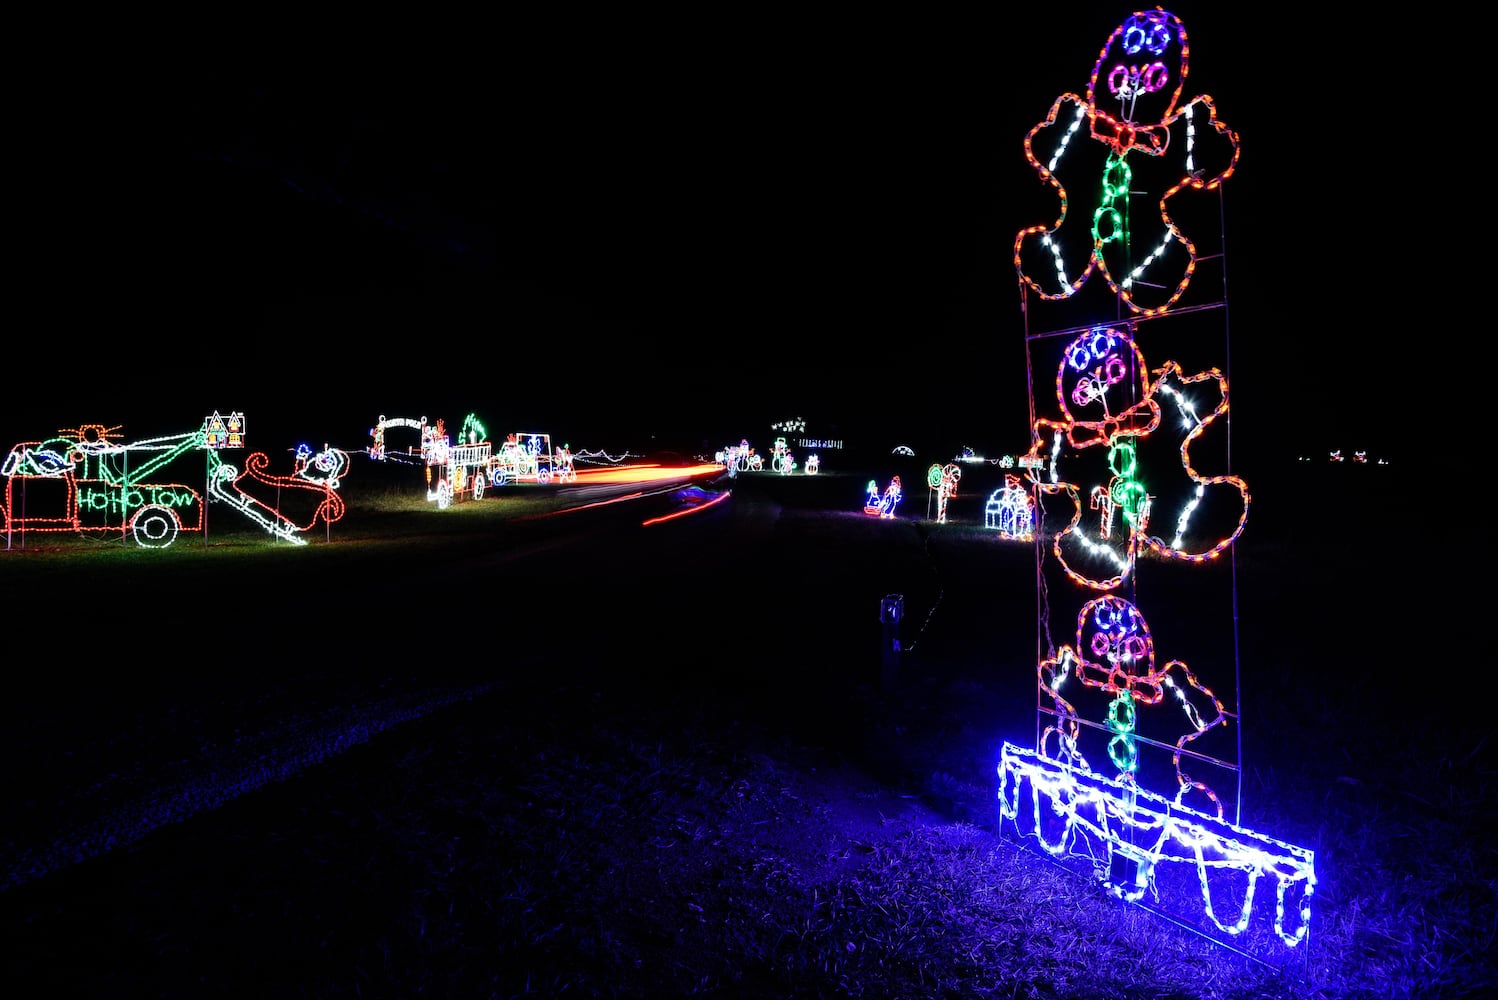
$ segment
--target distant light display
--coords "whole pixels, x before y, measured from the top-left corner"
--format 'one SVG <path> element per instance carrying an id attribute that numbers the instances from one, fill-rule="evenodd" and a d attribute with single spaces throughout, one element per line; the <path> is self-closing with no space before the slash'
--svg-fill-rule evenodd
<path id="1" fill-rule="evenodd" d="M 900 476 L 895 475 L 881 494 L 875 479 L 869 481 L 863 511 L 867 515 L 885 518 L 895 518 L 895 509 L 902 497 Z"/>
<path id="2" fill-rule="evenodd" d="M 409 458 L 411 454 L 410 450 L 403 456 L 393 455 L 387 451 L 386 438 L 387 430 L 405 428 L 416 430 L 419 446 L 424 448 L 428 439 L 426 418 L 388 418 L 381 414 L 370 433 L 372 439 L 366 453 L 374 460 L 383 461 L 394 457 Z"/>
<path id="3" fill-rule="evenodd" d="M 774 443 L 772 453 L 772 468 L 775 472 L 788 475 L 792 473 L 796 467 L 796 463 L 784 437 L 779 437 Z"/>
<path id="4" fill-rule="evenodd" d="M 597 465 L 619 465 L 635 457 L 641 457 L 628 452 L 622 452 L 617 455 L 611 455 L 605 450 L 580 449 L 575 452 L 569 452 L 574 465 L 578 463 Z M 720 458 L 718 464 L 723 464 Z"/>
<path id="5" fill-rule="evenodd" d="M 476 444 L 487 441 L 488 437 L 487 430 L 474 413 L 469 413 L 465 418 L 458 439 L 461 444 Z"/>
<path id="6" fill-rule="evenodd" d="M 245 419 L 243 413 L 232 412 L 226 417 L 216 411 L 204 421 L 204 446 L 211 449 L 237 449 L 245 447 Z"/>
<path id="7" fill-rule="evenodd" d="M 716 461 L 727 469 L 731 475 L 744 472 L 763 470 L 763 460 L 745 438 L 737 445 L 732 445 L 717 453 Z"/>
<path id="8" fill-rule="evenodd" d="M 574 465 L 574 458 L 569 445 L 565 443 L 555 450 L 553 457 L 553 468 L 557 481 L 562 483 L 575 482 L 578 477 Z"/>
<path id="9" fill-rule="evenodd" d="M 531 482 L 542 485 L 550 483 L 556 474 L 555 462 L 557 451 L 552 447 L 550 434 L 538 432 L 515 432 L 508 434 L 490 463 L 490 479 L 495 487 L 518 482 Z M 571 454 L 569 449 L 565 454 L 569 470 L 571 467 Z"/>
<path id="10" fill-rule="evenodd" d="M 1172 218 L 1172 201 L 1184 191 L 1214 190 L 1234 172 L 1239 156 L 1238 136 L 1218 118 L 1214 99 L 1203 94 L 1181 104 L 1191 56 L 1186 30 L 1177 16 L 1157 8 L 1132 13 L 1107 39 L 1091 72 L 1084 96 L 1064 92 L 1024 140 L 1025 158 L 1057 196 L 1059 211 L 1053 221 L 1021 229 L 1014 243 L 1014 262 L 1022 285 L 1047 300 L 1070 297 L 1097 273 L 1131 311 L 1151 315 L 1168 310 L 1184 293 L 1198 264 L 1198 248 Z M 1088 193 L 1075 209 L 1072 190 Z"/>
<path id="11" fill-rule="evenodd" d="M 1033 541 L 1034 521 L 1034 503 L 1029 491 L 1018 474 L 1006 474 L 1004 486 L 991 494 L 985 506 L 985 527 L 997 530 L 1003 537 L 1023 541 Z"/>
<path id="12" fill-rule="evenodd" d="M 927 479 L 928 487 L 935 493 L 937 505 L 936 518 L 938 523 L 946 523 L 948 501 L 957 494 L 957 489 L 962 473 L 961 467 L 954 463 L 934 464 L 928 469 Z"/>
<path id="13" fill-rule="evenodd" d="M 294 475 L 318 485 L 325 485 L 331 489 L 337 489 L 349 465 L 349 457 L 346 451 L 325 445 L 322 451 L 314 453 L 309 444 L 303 443 L 296 448 L 294 455 Z"/>

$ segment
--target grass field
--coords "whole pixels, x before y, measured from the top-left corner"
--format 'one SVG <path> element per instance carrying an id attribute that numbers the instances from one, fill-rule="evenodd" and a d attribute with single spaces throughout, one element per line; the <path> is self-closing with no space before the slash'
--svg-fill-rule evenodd
<path id="1" fill-rule="evenodd" d="M 1498 978 L 1498 820 L 1481 638 L 1452 631 L 1470 621 L 1443 549 L 1380 533 L 1372 512 L 1335 533 L 1280 513 L 1270 486 L 1237 548 L 1246 824 L 1315 851 L 1319 883 L 1310 938 L 1281 969 L 1253 961 L 1105 893 L 1001 833 L 993 774 L 1001 742 L 1034 739 L 1034 551 L 982 528 L 983 486 L 974 482 L 936 525 L 913 494 L 892 522 L 859 514 L 866 476 L 758 476 L 719 481 L 733 496 L 713 510 L 645 529 L 643 510 L 622 504 L 559 515 L 555 497 L 515 492 L 437 513 L 399 487 L 350 496 L 350 516 L 302 549 L 240 533 L 161 554 L 90 542 L 0 552 L 11 622 L 3 925 L 11 977 L 42 995 L 332 997 L 1004 997 L 1008 998 L 1477 997 Z M 903 596 L 902 651 L 890 676 L 879 603 Z"/>

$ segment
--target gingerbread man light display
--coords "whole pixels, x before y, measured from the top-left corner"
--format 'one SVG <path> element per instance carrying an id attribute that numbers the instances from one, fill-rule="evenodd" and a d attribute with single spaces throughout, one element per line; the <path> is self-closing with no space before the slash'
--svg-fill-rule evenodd
<path id="1" fill-rule="evenodd" d="M 1316 880 L 1313 852 L 1242 826 L 1239 712 L 1227 699 L 1237 688 L 1235 562 L 1229 555 L 1248 518 L 1246 482 L 1229 473 L 1228 385 L 1209 336 L 1226 298 L 1214 302 L 1197 264 L 1223 255 L 1199 254 L 1192 233 L 1208 244 L 1223 222 L 1216 193 L 1238 165 L 1239 141 L 1206 95 L 1183 101 L 1191 52 L 1181 20 L 1159 7 L 1133 11 L 1109 34 L 1092 68 L 1084 96 L 1064 92 L 1024 138 L 1024 155 L 1058 205 L 1049 222 L 1019 229 L 1013 244 L 1029 353 L 1031 447 L 1020 463 L 1034 500 L 1037 598 L 1037 720 L 1034 749 L 1005 741 L 998 769 L 1001 826 L 1079 872 L 1089 872 L 1116 896 L 1146 906 L 1256 957 L 1272 961 L 1306 940 Z M 1182 659 L 1156 660 L 1156 636 Z M 1040 317 L 1061 321 L 1047 330 L 1029 328 Z M 1209 295 L 1186 295 L 1194 275 Z"/>
<path id="2" fill-rule="evenodd" d="M 1180 659 L 1158 665 L 1152 633 L 1140 610 L 1131 602 L 1113 595 L 1088 601 L 1077 615 L 1075 645 L 1066 645 L 1038 665 L 1041 691 L 1054 703 L 1056 720 L 1042 735 L 1042 745 L 1058 740 L 1049 755 L 1095 771 L 1082 737 L 1084 725 L 1097 734 L 1115 771 L 1115 780 L 1132 783 L 1139 768 L 1140 711 L 1172 702 L 1185 719 L 1184 732 L 1174 740 L 1173 764 L 1178 788 L 1175 801 L 1223 818 L 1221 798 L 1205 783 L 1188 776 L 1184 762 L 1189 743 L 1227 721 L 1223 704 Z M 1107 705 L 1085 718 L 1063 694 L 1074 683 L 1101 694 Z"/>
<path id="3" fill-rule="evenodd" d="M 1188 775 L 1186 766 L 1208 759 L 1189 746 L 1229 720 L 1223 702 L 1179 659 L 1159 665 L 1149 625 L 1133 602 L 1109 595 L 1086 603 L 1077 616 L 1075 641 L 1038 664 L 1039 679 L 1052 721 L 1039 736 L 1040 753 L 1025 760 L 1025 752 L 1006 744 L 1001 768 L 1000 810 L 1006 821 L 1017 822 L 1025 812 L 1037 841 L 1054 856 L 1083 855 L 1095 858 L 1112 894 L 1136 902 L 1158 891 L 1160 883 L 1194 887 L 1201 901 L 1202 913 L 1219 931 L 1235 937 L 1247 929 L 1262 882 L 1273 886 L 1272 931 L 1279 941 L 1292 947 L 1306 938 L 1315 881 L 1313 853 L 1230 823 L 1221 800 L 1207 784 Z M 1172 798 L 1153 793 L 1137 778 L 1144 743 L 1162 745 L 1162 737 L 1145 733 L 1144 714 L 1166 706 L 1176 709 L 1165 716 L 1179 720 L 1172 758 L 1176 790 Z M 1086 698 L 1094 702 L 1086 712 L 1073 703 Z M 1031 788 L 1028 811 L 1020 786 Z"/>
<path id="4" fill-rule="evenodd" d="M 1171 559 L 1204 560 L 1217 556 L 1241 534 L 1247 517 L 1249 495 L 1243 479 L 1230 475 L 1205 476 L 1193 463 L 1192 448 L 1228 409 L 1227 381 L 1216 368 L 1186 377 L 1174 361 L 1150 372 L 1135 339 L 1121 327 L 1096 326 L 1075 337 L 1063 352 L 1054 387 L 1060 416 L 1037 418 L 1027 465 L 1047 468 L 1045 473 L 1032 472 L 1041 497 L 1061 495 L 1071 507 L 1069 523 L 1052 537 L 1052 551 L 1071 579 L 1093 590 L 1114 590 L 1128 577 L 1141 546 Z M 1151 466 L 1140 458 L 1146 444 L 1183 431 L 1177 454 L 1179 472 Z M 1193 398 L 1202 394 L 1195 383 L 1208 383 L 1212 406 L 1201 416 Z M 1149 532 L 1152 525 L 1169 528 L 1169 538 Z"/>
<path id="5" fill-rule="evenodd" d="M 1096 272 L 1131 311 L 1151 316 L 1169 309 L 1186 290 L 1197 264 L 1197 248 L 1172 217 L 1172 201 L 1184 192 L 1216 189 L 1235 169 L 1239 152 L 1237 135 L 1219 120 L 1212 97 L 1201 95 L 1179 105 L 1187 78 L 1190 52 L 1185 27 L 1175 15 L 1159 8 L 1134 12 L 1108 37 L 1093 67 L 1084 97 L 1064 92 L 1023 141 L 1026 159 L 1059 198 L 1059 214 L 1052 223 L 1033 225 L 1017 233 L 1013 259 L 1022 284 L 1046 299 L 1069 298 Z M 1080 205 L 1073 207 L 1070 191 L 1080 192 Z"/>

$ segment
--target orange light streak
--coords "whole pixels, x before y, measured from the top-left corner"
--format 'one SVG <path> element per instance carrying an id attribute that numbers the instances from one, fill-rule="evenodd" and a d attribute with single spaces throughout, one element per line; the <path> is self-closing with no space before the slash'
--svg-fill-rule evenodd
<path id="1" fill-rule="evenodd" d="M 704 502 L 689 506 L 674 513 L 642 521 L 642 526 L 650 526 L 669 521 L 711 508 L 731 496 L 731 491 L 725 491 L 712 499 Z"/>
<path id="2" fill-rule="evenodd" d="M 692 479 L 726 472 L 726 466 L 716 463 L 703 463 L 690 466 L 666 467 L 651 463 L 605 468 L 576 470 L 576 481 L 577 485 L 606 483 L 617 484 L 644 483 L 675 479 Z"/>

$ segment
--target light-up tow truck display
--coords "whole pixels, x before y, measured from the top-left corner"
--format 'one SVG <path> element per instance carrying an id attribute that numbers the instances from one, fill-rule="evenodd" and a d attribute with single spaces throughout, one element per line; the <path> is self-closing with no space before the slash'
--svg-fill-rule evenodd
<path id="1" fill-rule="evenodd" d="M 0 525 L 6 539 L 29 532 L 63 532 L 99 535 L 117 534 L 145 548 L 169 547 L 182 531 L 206 531 L 204 492 L 182 481 L 186 455 L 202 452 L 205 494 L 245 514 L 271 534 L 302 545 L 301 534 L 319 519 L 331 524 L 342 516 L 345 504 L 336 492 L 346 461 L 299 462 L 296 476 L 266 476 L 267 457 L 259 452 L 249 456 L 243 472 L 219 458 L 220 447 L 243 447 L 242 423 L 226 437 L 217 415 L 193 432 L 119 444 L 119 428 L 94 423 L 63 431 L 48 441 L 19 443 L 11 448 L 0 468 L 5 480 Z M 299 521 L 287 513 L 302 490 L 311 491 L 310 515 Z M 262 501 L 253 494 L 275 490 L 273 502 Z"/>

